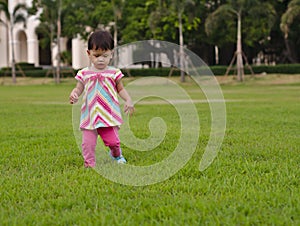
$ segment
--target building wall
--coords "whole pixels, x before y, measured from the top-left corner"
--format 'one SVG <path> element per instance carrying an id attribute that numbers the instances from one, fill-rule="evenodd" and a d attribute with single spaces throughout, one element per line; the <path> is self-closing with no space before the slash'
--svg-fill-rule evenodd
<path id="1" fill-rule="evenodd" d="M 34 64 L 35 66 L 39 66 L 39 41 L 37 36 L 35 30 L 39 23 L 37 16 L 32 16 L 27 19 L 27 26 L 25 27 L 21 24 L 14 25 L 13 35 L 12 39 L 6 27 L 0 25 L 0 47 L 1 51 L 0 60 L 0 67 L 5 67 L 10 66 L 10 64 L 12 57 L 11 45 L 13 45 L 14 53 L 16 62 L 26 62 Z M 74 68 L 80 68 L 87 64 L 88 62 L 84 53 L 84 42 L 79 39 L 75 39 L 74 44 L 74 49 L 75 53 L 73 54 Z M 32 0 L 9 0 L 8 2 L 10 11 L 12 11 L 17 4 L 26 4 L 27 6 L 31 6 Z M 66 50 L 66 39 L 62 38 L 60 44 L 61 42 L 61 49 L 62 51 Z M 54 46 L 53 51 L 53 55 L 54 65 L 58 64 L 54 56 L 57 54 L 57 47 Z M 4 18 L 2 14 L 1 16 L 2 20 Z"/>
<path id="2" fill-rule="evenodd" d="M 8 44 L 8 39 L 7 34 L 8 36 L 7 30 L 4 25 L 0 25 L 0 47 L 1 51 L 0 60 L 0 68 L 8 66 L 8 47 L 7 42 Z M 4 19 L 3 15 L 1 15 L 1 19 L 3 20 Z"/>
<path id="3" fill-rule="evenodd" d="M 85 42 L 78 36 L 78 37 L 72 40 L 72 67 L 75 69 L 79 69 L 84 67 L 89 66 L 89 58 L 88 60 L 86 49 L 87 51 L 87 43 Z"/>
<path id="4" fill-rule="evenodd" d="M 12 44 L 13 48 L 16 62 L 25 62 L 32 63 L 36 66 L 40 65 L 39 64 L 38 39 L 34 29 L 38 26 L 39 22 L 36 18 L 36 16 L 32 16 L 28 18 L 26 29 L 22 24 L 15 24 L 13 31 L 13 37 L 11 38 L 6 26 L 0 26 L 0 46 L 1 50 L 0 63 L 0 67 L 5 67 L 10 66 L 10 62 L 12 61 Z M 12 11 L 17 4 L 21 3 L 27 4 L 27 6 L 30 6 L 32 0 L 9 0 L 8 2 L 9 6 L 9 10 Z M 1 18 L 5 21 L 4 15 L 1 15 Z"/>
<path id="5" fill-rule="evenodd" d="M 32 16 L 27 19 L 27 26 L 25 27 L 21 24 L 15 24 L 13 32 L 13 37 L 11 38 L 9 33 L 5 27 L 0 25 L 0 47 L 1 51 L 0 60 L 0 68 L 9 66 L 12 58 L 12 54 L 11 47 L 13 45 L 14 52 L 16 62 L 26 62 L 34 64 L 35 66 L 39 66 L 39 41 L 37 36 L 35 30 L 39 23 L 37 16 Z M 78 37 L 72 40 L 72 67 L 75 69 L 79 69 L 88 66 L 90 63 L 86 53 L 87 45 L 80 37 Z M 120 59 L 118 66 L 125 64 L 129 64 L 125 61 L 131 62 L 132 55 L 129 50 L 128 54 L 127 51 L 123 51 L 118 54 Z M 30 7 L 33 0 L 9 0 L 8 2 L 11 12 L 18 3 L 26 4 Z M 61 51 L 66 50 L 67 43 L 66 39 L 62 38 L 60 44 L 61 42 Z M 56 64 L 55 56 L 57 53 L 57 49 L 54 45 L 53 52 L 53 60 L 55 66 Z M 0 15 L 2 18 L 3 20 L 3 15 Z"/>

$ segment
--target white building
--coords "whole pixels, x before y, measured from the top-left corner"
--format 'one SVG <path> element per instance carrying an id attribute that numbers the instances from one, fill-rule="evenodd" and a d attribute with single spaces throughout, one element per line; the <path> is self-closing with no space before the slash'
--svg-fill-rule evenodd
<path id="1" fill-rule="evenodd" d="M 28 18 L 26 27 L 23 26 L 23 24 L 15 24 L 13 32 L 13 37 L 11 38 L 8 30 L 4 25 L 0 24 L 0 47 L 1 51 L 0 60 L 0 68 L 10 66 L 11 58 L 11 44 L 13 43 L 14 52 L 16 62 L 26 62 L 34 64 L 36 66 L 40 66 L 44 60 L 42 59 L 46 57 L 45 54 L 41 54 L 39 46 L 39 39 L 35 31 L 35 30 L 39 23 L 37 16 L 32 16 Z M 86 56 L 86 46 L 84 42 L 78 38 L 72 40 L 72 55 L 73 61 L 72 65 L 76 70 L 88 64 L 88 59 Z M 32 0 L 8 0 L 8 5 L 11 12 L 17 4 L 25 4 L 30 7 Z M 63 37 L 61 40 L 61 51 L 67 50 L 67 42 Z M 1 19 L 5 20 L 4 16 L 1 12 Z M 56 48 L 54 47 L 54 56 Z M 55 65 L 55 59 L 54 62 Z"/>

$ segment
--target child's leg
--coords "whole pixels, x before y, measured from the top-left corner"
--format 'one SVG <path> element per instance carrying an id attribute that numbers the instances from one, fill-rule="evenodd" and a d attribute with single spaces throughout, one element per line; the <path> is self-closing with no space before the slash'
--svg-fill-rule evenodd
<path id="1" fill-rule="evenodd" d="M 114 157 L 118 157 L 121 155 L 120 142 L 118 132 L 118 127 L 102 127 L 97 129 L 98 134 L 100 135 L 105 145 L 109 147 L 111 151 L 111 155 Z"/>
<path id="2" fill-rule="evenodd" d="M 83 133 L 82 144 L 82 152 L 84 159 L 84 166 L 87 167 L 95 167 L 95 150 L 97 142 L 97 138 L 98 134 L 97 134 L 96 130 L 83 130 L 82 133 Z"/>

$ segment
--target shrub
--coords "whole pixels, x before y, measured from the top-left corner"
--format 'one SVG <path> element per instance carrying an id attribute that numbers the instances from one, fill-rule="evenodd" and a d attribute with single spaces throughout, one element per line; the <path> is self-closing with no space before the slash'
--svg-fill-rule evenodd
<path id="1" fill-rule="evenodd" d="M 153 68 L 127 69 L 123 68 L 122 71 L 124 75 L 136 77 L 136 76 L 140 76 L 144 77 L 149 76 L 169 76 L 171 72 L 171 76 L 180 76 L 180 70 L 177 68 Z M 270 74 L 300 74 L 300 64 L 280 64 L 273 66 L 264 65 L 256 66 L 257 65 L 251 66 L 255 74 L 265 73 Z M 36 67 L 32 64 L 24 63 L 18 63 L 25 75 L 29 77 L 53 77 L 52 71 L 48 69 L 43 69 L 40 67 Z M 225 75 L 228 66 L 224 65 L 210 66 L 209 68 L 214 75 L 219 76 Z M 61 77 L 74 77 L 77 71 L 69 67 L 61 67 Z M 0 71 L 0 76 L 11 76 L 11 68 L 4 67 Z M 208 67 L 201 67 L 196 69 L 199 74 L 206 74 L 211 71 L 208 71 Z M 251 74 L 250 69 L 246 66 L 244 66 L 245 74 Z M 229 75 L 235 74 L 235 69 L 234 67 L 230 70 Z M 17 66 L 16 71 L 17 76 L 22 76 L 21 72 L 19 71 Z"/>

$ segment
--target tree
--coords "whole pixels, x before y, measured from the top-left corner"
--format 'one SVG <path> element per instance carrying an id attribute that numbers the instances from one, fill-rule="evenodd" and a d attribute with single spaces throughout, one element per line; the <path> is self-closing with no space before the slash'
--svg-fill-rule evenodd
<path id="1" fill-rule="evenodd" d="M 23 23 L 24 26 L 26 26 L 27 12 L 28 9 L 25 4 L 20 4 L 16 5 L 12 11 L 9 10 L 8 2 L 3 0 L 1 0 L 0 3 L 0 12 L 3 12 L 5 16 L 5 20 L 1 20 L 1 17 L 0 19 L 0 23 L 4 25 L 9 31 L 11 40 L 10 39 L 11 47 L 11 58 L 12 78 L 12 82 L 16 84 L 16 70 L 15 66 L 16 66 L 14 49 L 13 34 L 14 26 L 19 23 Z"/>
<path id="2" fill-rule="evenodd" d="M 148 20 L 150 12 L 151 14 L 152 8 L 149 9 L 149 5 L 148 1 L 132 0 L 130 1 L 125 1 L 122 20 L 119 21 L 120 27 L 120 42 L 123 43 L 128 43 L 141 40 L 152 39 L 153 37 L 151 29 L 149 29 Z M 152 0 L 153 2 L 157 0 Z"/>
<path id="3" fill-rule="evenodd" d="M 121 15 L 122 9 L 122 5 L 121 0 L 114 0 L 114 9 L 112 2 L 108 0 L 84 0 L 86 1 L 78 0 L 63 0 L 64 13 L 63 30 L 63 34 L 68 37 L 76 37 L 79 35 L 82 39 L 87 40 L 91 32 L 98 29 L 117 26 L 117 22 L 114 26 L 115 17 L 119 20 Z"/>
<path id="4" fill-rule="evenodd" d="M 62 30 L 61 26 L 62 8 L 62 0 L 57 0 L 57 22 L 56 20 L 57 26 L 57 52 L 58 52 L 56 57 L 57 57 L 56 77 L 56 83 L 60 83 L 60 77 L 61 69 L 60 71 L 61 57 L 61 46 L 60 42 Z"/>
<path id="5" fill-rule="evenodd" d="M 51 48 L 51 62 L 55 83 L 60 83 L 60 71 L 61 55 L 61 51 L 60 40 L 62 33 L 62 25 L 61 25 L 63 9 L 62 4 L 62 0 L 33 0 L 33 8 L 42 10 L 42 13 L 40 15 L 40 24 L 37 28 L 35 32 L 44 34 L 44 39 L 42 42 L 50 44 Z M 57 44 L 57 55 L 53 56 L 53 44 Z M 54 66 L 53 57 L 57 59 L 57 64 L 55 74 L 54 71 Z"/>
<path id="6" fill-rule="evenodd" d="M 116 50 L 114 56 L 114 64 L 117 64 L 118 55 L 117 50 L 118 42 L 118 38 L 119 22 L 122 17 L 122 14 L 125 3 L 125 0 L 103 0 L 98 2 L 93 0 L 80 1 L 78 0 L 65 0 L 63 4 L 70 6 L 69 8 L 70 10 L 67 9 L 66 17 L 64 19 L 64 27 L 65 35 L 73 37 L 79 36 L 86 41 L 91 32 L 100 28 L 105 29 L 113 30 L 113 34 L 114 42 Z"/>
<path id="7" fill-rule="evenodd" d="M 295 63 L 297 62 L 294 56 L 293 56 L 291 48 L 289 42 L 289 35 L 291 32 L 291 27 L 293 24 L 296 18 L 298 18 L 300 15 L 300 0 L 292 0 L 288 5 L 288 7 L 284 14 L 282 15 L 281 20 L 280 28 L 284 34 L 285 43 L 287 51 L 287 56 L 289 60 L 291 63 Z"/>
<path id="8" fill-rule="evenodd" d="M 193 5 L 195 4 L 194 1 L 190 0 L 172 0 L 172 7 L 177 15 L 178 22 L 179 40 L 180 49 L 179 52 L 180 65 L 183 69 L 184 61 L 184 46 L 183 27 L 183 18 L 182 18 L 186 8 L 189 5 Z M 181 73 L 180 78 L 181 82 L 185 82 L 185 74 L 183 70 L 181 70 Z"/>
<path id="9" fill-rule="evenodd" d="M 114 39 L 114 43 L 116 50 L 117 51 L 118 41 L 118 20 L 122 18 L 122 12 L 124 5 L 124 0 L 113 0 L 111 1 L 112 5 L 113 12 L 114 18 L 113 24 L 114 32 L 114 36 L 113 34 Z M 117 65 L 118 61 L 117 63 L 118 56 L 118 52 L 116 52 L 115 51 L 114 64 Z"/>
<path id="10" fill-rule="evenodd" d="M 196 29 L 200 22 L 199 18 L 192 14 L 193 12 L 193 7 L 195 6 L 195 2 L 191 0 L 171 0 L 166 2 L 161 0 L 157 1 L 152 1 L 147 1 L 148 8 L 151 4 L 154 9 L 149 16 L 149 26 L 152 32 L 154 37 L 158 37 L 160 39 L 170 41 L 179 41 L 179 59 L 181 68 L 183 69 L 184 61 L 184 32 L 188 30 L 189 31 Z M 185 75 L 183 70 L 181 70 L 181 82 L 185 81 Z M 178 28 L 178 31 L 174 30 L 174 26 Z M 187 8 L 190 7 L 188 11 Z"/>
<path id="11" fill-rule="evenodd" d="M 220 6 L 212 13 L 208 17 L 205 24 L 206 31 L 209 36 L 212 36 L 216 43 L 218 42 L 222 44 L 227 41 L 232 41 L 232 30 L 233 20 L 236 19 L 236 50 L 235 55 L 233 59 L 236 58 L 237 76 L 239 81 L 243 81 L 244 71 L 243 57 L 242 42 L 242 21 L 246 22 L 247 26 L 243 34 L 248 38 L 244 40 L 248 45 L 252 45 L 254 41 L 261 39 L 268 35 L 273 25 L 275 18 L 276 13 L 272 5 L 266 2 L 261 3 L 260 1 L 256 0 L 231 0 L 227 3 Z M 224 30 L 227 28 L 231 28 L 226 31 Z M 225 34 L 223 36 L 219 34 Z M 227 35 L 224 33 L 227 32 Z"/>

